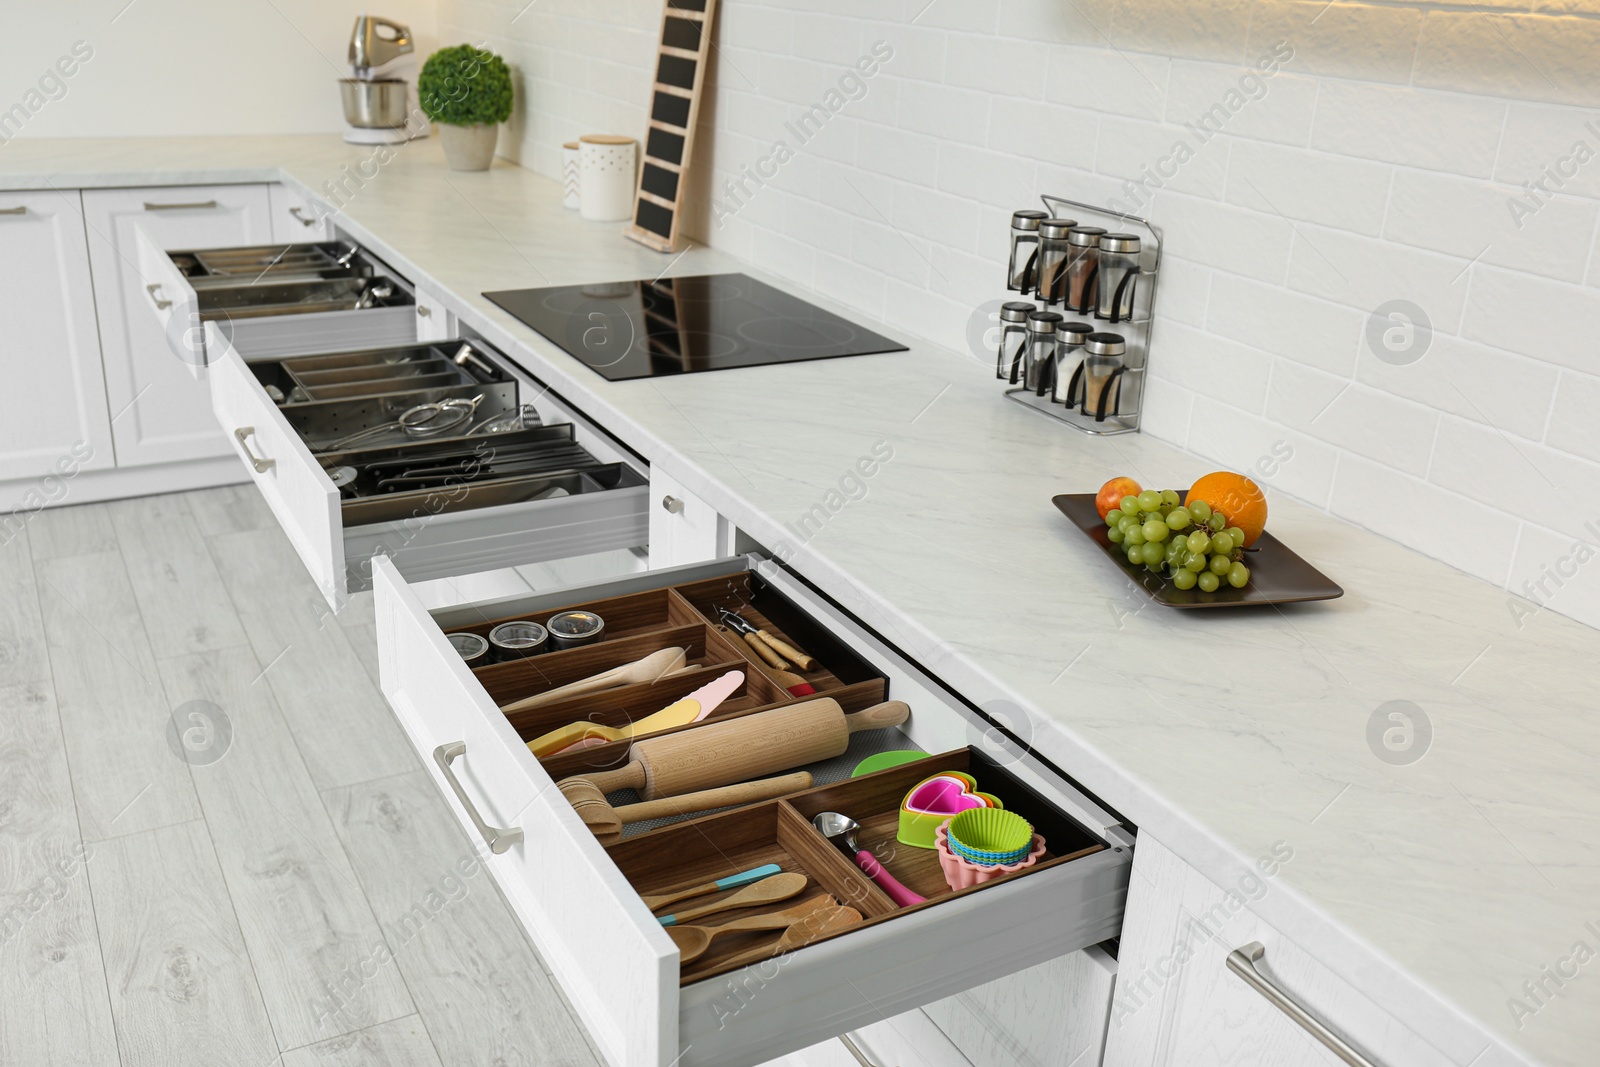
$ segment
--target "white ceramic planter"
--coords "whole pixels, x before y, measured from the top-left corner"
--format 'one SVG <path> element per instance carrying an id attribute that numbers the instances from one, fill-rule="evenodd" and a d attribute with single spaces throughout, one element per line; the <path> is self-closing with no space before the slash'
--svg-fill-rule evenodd
<path id="1" fill-rule="evenodd" d="M 463 171 L 478 171 L 487 170 L 493 162 L 498 134 L 499 125 L 487 124 L 462 126 L 440 123 L 441 138 L 448 163 L 452 169 Z"/>

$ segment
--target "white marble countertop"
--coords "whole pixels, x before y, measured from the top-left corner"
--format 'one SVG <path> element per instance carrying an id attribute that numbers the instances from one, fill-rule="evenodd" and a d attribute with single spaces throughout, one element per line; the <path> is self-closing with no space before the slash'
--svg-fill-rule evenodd
<path id="1" fill-rule="evenodd" d="M 480 297 L 482 290 L 755 268 L 700 248 L 674 260 L 622 239 L 619 224 L 588 224 L 560 208 L 557 184 L 506 163 L 480 175 L 448 172 L 435 142 L 404 146 L 387 161 L 329 136 L 12 142 L 0 152 L 0 189 L 285 180 L 318 194 L 349 173 L 338 224 L 412 278 L 442 292 L 466 321 L 515 354 L 527 368 L 766 545 L 789 544 L 795 568 L 979 705 L 988 707 L 1092 792 L 1226 887 L 1282 840 L 1295 849 L 1256 912 L 1463 1064 L 1592 1065 L 1600 1039 L 1600 963 L 1591 963 L 1541 1006 L 1521 988 L 1586 944 L 1600 951 L 1600 720 L 1592 677 L 1600 633 L 1546 610 L 1519 623 L 1503 591 L 1322 513 L 1274 498 L 1271 530 L 1346 588 L 1339 601 L 1274 610 L 1188 614 L 1152 606 L 1049 503 L 1054 493 L 1095 490 L 1111 474 L 1130 473 L 1146 485 L 1183 487 L 1211 465 L 1143 435 L 1094 440 L 1003 399 L 987 365 L 956 351 L 962 338 L 914 339 L 839 306 L 834 309 L 913 345 L 906 353 L 610 384 Z M 1432 721 L 1431 748 L 1409 767 L 1380 761 L 1366 739 L 1373 711 L 1392 700 L 1414 701 Z M 853 500 L 840 493 L 841 480 L 881 441 L 893 451 Z M 804 544 L 793 526 L 818 503 L 830 514 Z M 1535 1011 L 1518 1022 L 1507 1000 L 1515 996 Z"/>

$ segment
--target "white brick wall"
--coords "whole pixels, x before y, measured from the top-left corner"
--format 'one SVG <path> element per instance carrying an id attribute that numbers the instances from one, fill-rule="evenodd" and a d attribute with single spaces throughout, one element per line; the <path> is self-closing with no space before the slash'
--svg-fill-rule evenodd
<path id="1" fill-rule="evenodd" d="M 1149 213 L 1165 228 L 1168 248 L 1145 429 L 1217 463 L 1245 471 L 1285 441 L 1295 453 L 1260 481 L 1518 592 L 1563 561 L 1576 538 L 1600 543 L 1600 255 L 1600 17 L 1580 13 L 1598 4 L 1495 1 L 1474 6 L 1301 0 L 722 0 L 691 232 L 906 330 L 963 349 L 972 308 L 1000 295 L 1008 213 L 1048 192 L 1104 204 L 1187 134 L 1183 126 L 1214 105 L 1254 61 L 1287 40 L 1295 57 L 1157 192 Z M 642 132 L 661 0 L 439 0 L 440 38 L 486 42 L 520 70 L 522 98 L 508 153 L 545 174 L 557 173 L 559 143 L 587 131 Z M 790 134 L 782 127 L 880 39 L 895 57 L 772 181 L 719 226 L 704 208 L 711 191 Z M 1422 359 L 1398 366 L 1378 358 L 1365 339 L 1369 314 L 1395 298 L 1420 305 L 1437 331 Z M 1583 573 L 1537 595 L 1552 608 L 1600 626 L 1600 575 Z M 1507 202 L 1564 159 L 1568 174 L 1518 226 Z M 1594 154 L 1571 174 L 1577 141 Z"/>

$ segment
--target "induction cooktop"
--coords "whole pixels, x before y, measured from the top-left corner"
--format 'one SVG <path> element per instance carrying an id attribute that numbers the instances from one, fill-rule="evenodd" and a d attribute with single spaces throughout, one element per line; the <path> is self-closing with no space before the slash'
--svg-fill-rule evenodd
<path id="1" fill-rule="evenodd" d="M 898 351 L 907 347 L 744 274 L 728 273 L 622 282 L 487 292 L 483 295 L 609 380 L 613 381 Z"/>

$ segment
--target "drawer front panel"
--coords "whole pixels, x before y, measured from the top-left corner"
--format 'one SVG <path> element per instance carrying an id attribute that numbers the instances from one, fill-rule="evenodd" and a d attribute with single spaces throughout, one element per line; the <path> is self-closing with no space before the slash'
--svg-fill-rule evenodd
<path id="1" fill-rule="evenodd" d="M 501 855 L 490 857 L 489 866 L 545 960 L 609 1061 L 615 1065 L 665 1065 L 676 1056 L 677 949 L 462 661 L 388 559 L 373 564 L 381 684 L 386 696 L 475 844 L 483 844 L 479 832 L 432 757 L 436 746 L 464 740 L 467 752 L 455 763 L 456 775 L 481 818 L 498 827 L 521 827 L 525 837 Z"/>
<path id="2" fill-rule="evenodd" d="M 1024 757 L 1006 767 L 1112 846 L 1101 851 L 977 893 L 959 896 L 768 962 L 680 988 L 676 953 L 606 850 L 598 848 L 544 770 L 442 635 L 449 628 L 742 572 L 756 562 L 738 558 L 651 572 L 591 585 L 426 612 L 390 562 L 379 557 L 373 564 L 380 622 L 380 670 L 383 688 L 402 719 L 439 721 L 432 732 L 407 724 L 420 751 L 431 762 L 431 745 L 461 739 L 437 734 L 476 731 L 467 747 L 487 749 L 466 787 L 495 826 L 513 818 L 529 837 L 491 866 L 580 1013 L 616 1067 L 747 1067 L 1118 935 L 1132 860 L 1127 837 L 1093 801 Z M 964 706 L 801 584 L 757 565 L 762 578 L 891 678 L 891 696 L 911 703 L 911 739 L 930 752 L 941 739 L 966 743 L 975 729 Z M 659 968 L 646 978 L 620 972 L 615 961 L 626 951 L 635 964 L 654 958 Z M 409 628 L 405 643 L 387 633 L 401 624 L 382 620 L 388 614 Z M 607 913 L 604 950 L 596 942 L 599 909 Z"/>
<path id="3" fill-rule="evenodd" d="M 209 373 L 213 411 L 227 438 L 313 578 L 336 612 L 347 602 L 344 555 L 338 490 L 273 402 L 267 396 L 237 351 L 210 326 L 208 343 L 215 358 Z"/>

